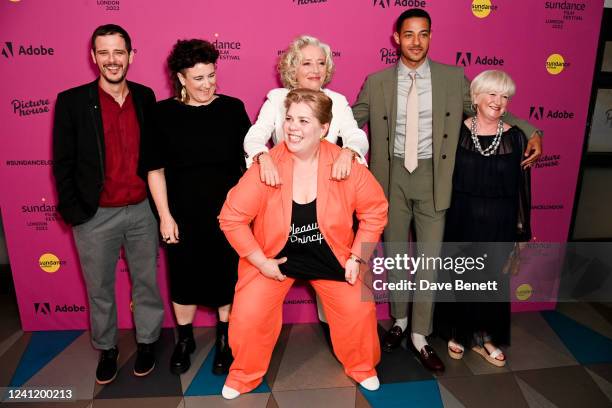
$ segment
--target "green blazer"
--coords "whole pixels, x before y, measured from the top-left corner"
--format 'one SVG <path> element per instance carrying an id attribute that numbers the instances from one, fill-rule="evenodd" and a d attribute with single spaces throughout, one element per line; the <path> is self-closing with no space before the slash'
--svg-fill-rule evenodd
<path id="1" fill-rule="evenodd" d="M 450 205 L 453 173 L 460 129 L 464 114 L 473 115 L 468 81 L 464 74 L 463 68 L 434 62 L 430 60 L 432 91 L 433 171 L 434 203 L 436 211 L 446 210 Z M 370 155 L 369 164 L 370 170 L 382 186 L 388 198 L 390 172 L 395 134 L 397 106 L 397 65 L 368 76 L 352 109 L 354 116 L 360 127 L 368 123 L 370 134 Z M 507 113 L 503 122 L 518 126 L 529 137 L 537 130 L 533 126 Z"/>

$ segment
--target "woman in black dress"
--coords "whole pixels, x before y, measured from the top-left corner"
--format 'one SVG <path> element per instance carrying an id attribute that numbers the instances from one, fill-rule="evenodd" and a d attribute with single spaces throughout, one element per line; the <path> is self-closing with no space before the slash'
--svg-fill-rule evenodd
<path id="1" fill-rule="evenodd" d="M 216 308 L 218 312 L 216 351 L 213 368 L 215 374 L 226 374 L 232 361 L 227 335 L 229 312 L 237 276 L 238 258 L 219 228 L 217 218 L 227 193 L 240 179 L 244 167 L 243 139 L 251 124 L 242 102 L 238 99 L 216 93 L 216 62 L 219 54 L 212 44 L 203 40 L 178 40 L 168 58 L 168 65 L 176 96 L 158 103 L 157 107 L 153 142 L 143 151 L 143 162 L 148 172 L 148 182 L 160 219 L 161 238 L 167 245 L 171 299 L 178 326 L 178 341 L 171 359 L 171 371 L 180 375 L 190 367 L 190 355 L 195 349 L 192 324 L 198 305 Z"/>
<path id="2" fill-rule="evenodd" d="M 489 70 L 481 73 L 471 82 L 472 101 L 476 115 L 465 120 L 461 129 L 453 177 L 453 192 L 451 205 L 446 215 L 445 242 L 496 243 L 492 245 L 470 244 L 462 255 L 479 256 L 488 253 L 485 269 L 480 273 L 466 273 L 457 278 L 464 280 L 482 281 L 478 278 L 495 279 L 498 283 L 498 295 L 489 293 L 479 299 L 474 292 L 463 294 L 456 293 L 457 303 L 440 303 L 436 309 L 437 332 L 449 340 L 448 351 L 452 358 L 462 358 L 465 346 L 469 346 L 492 364 L 498 366 L 505 366 L 505 356 L 498 346 L 510 344 L 510 330 L 509 276 L 502 272 L 509 256 L 516 256 L 517 247 L 512 243 L 530 240 L 530 173 L 528 168 L 522 169 L 521 164 L 526 146 L 526 137 L 520 129 L 503 123 L 502 119 L 510 99 L 515 91 L 515 84 L 507 74 L 501 71 Z"/>

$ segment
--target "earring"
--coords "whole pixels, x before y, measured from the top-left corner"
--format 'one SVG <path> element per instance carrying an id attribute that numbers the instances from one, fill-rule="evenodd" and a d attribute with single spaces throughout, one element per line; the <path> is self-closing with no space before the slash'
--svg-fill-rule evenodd
<path id="1" fill-rule="evenodd" d="M 188 99 L 187 91 L 186 90 L 185 86 L 182 86 L 182 88 L 180 94 L 180 99 L 182 103 L 187 103 Z"/>
<path id="2" fill-rule="evenodd" d="M 475 113 L 477 113 L 477 105 L 473 103 L 470 106 L 471 110 Z"/>

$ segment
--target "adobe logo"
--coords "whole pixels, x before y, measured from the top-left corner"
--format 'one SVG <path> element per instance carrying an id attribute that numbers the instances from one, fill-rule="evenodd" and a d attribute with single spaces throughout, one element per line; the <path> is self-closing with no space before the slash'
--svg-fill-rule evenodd
<path id="1" fill-rule="evenodd" d="M 50 315 L 51 313 L 50 307 L 50 303 L 48 302 L 41 303 L 39 302 L 35 302 L 34 304 L 35 314 Z"/>

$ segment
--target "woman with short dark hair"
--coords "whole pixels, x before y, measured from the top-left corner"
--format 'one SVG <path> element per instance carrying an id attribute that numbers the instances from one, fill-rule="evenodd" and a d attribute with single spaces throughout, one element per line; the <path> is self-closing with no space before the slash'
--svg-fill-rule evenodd
<path id="1" fill-rule="evenodd" d="M 239 179 L 244 168 L 243 139 L 251 123 L 240 99 L 216 93 L 217 78 L 216 63 L 219 53 L 210 42 L 198 39 L 177 41 L 168 58 L 168 66 L 175 93 L 173 97 L 157 103 L 154 142 L 144 150 L 142 159 L 148 174 L 148 182 L 159 215 L 161 236 L 167 247 L 171 299 L 178 326 L 178 341 L 171 359 L 171 371 L 178 374 L 185 372 L 190 366 L 190 355 L 195 349 L 192 325 L 198 305 L 216 308 L 218 313 L 216 352 L 212 371 L 217 374 L 227 373 L 232 357 L 228 342 L 228 318 L 236 281 L 237 257 L 220 230 L 216 219 L 228 191 Z"/>

